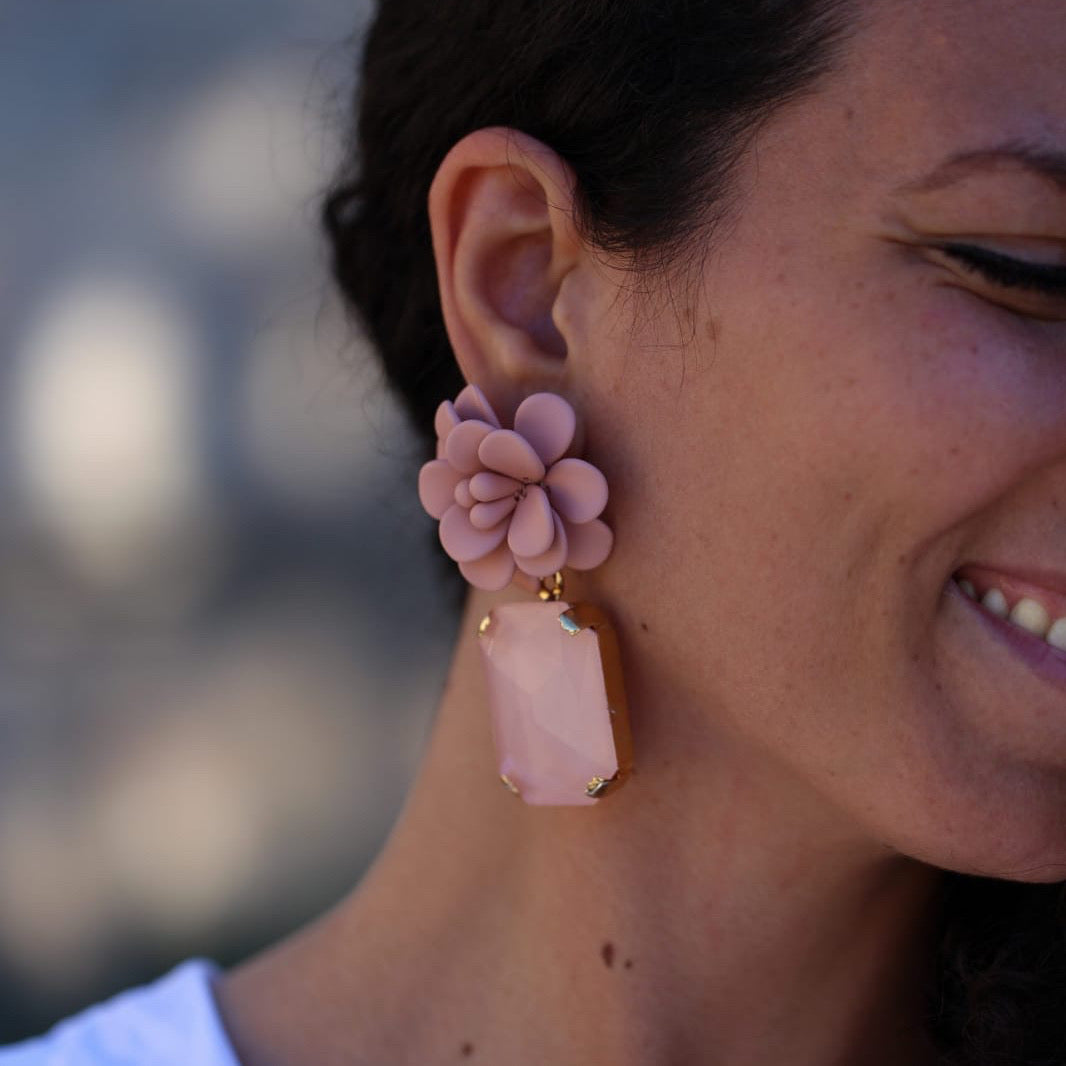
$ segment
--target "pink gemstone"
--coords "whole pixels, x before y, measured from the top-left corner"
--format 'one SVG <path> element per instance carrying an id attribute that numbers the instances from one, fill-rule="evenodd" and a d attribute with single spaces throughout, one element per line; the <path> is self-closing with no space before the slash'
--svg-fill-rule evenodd
<path id="1" fill-rule="evenodd" d="M 491 610 L 490 622 L 479 640 L 488 683 L 494 737 L 501 774 L 507 777 L 527 803 L 540 805 L 589 804 L 598 802 L 585 793 L 592 778 L 610 779 L 619 768 L 597 636 L 590 628 L 569 634 L 559 622 L 559 616 L 570 608 L 564 601 L 506 603 Z"/>

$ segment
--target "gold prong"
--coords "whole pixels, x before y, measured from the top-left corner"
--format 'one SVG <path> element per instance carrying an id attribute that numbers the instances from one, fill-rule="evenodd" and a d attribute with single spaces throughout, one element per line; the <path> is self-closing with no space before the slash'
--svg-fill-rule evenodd
<path id="1" fill-rule="evenodd" d="M 501 774 L 500 779 L 503 785 L 512 793 L 518 797 L 520 794 L 519 789 L 514 784 L 505 774 Z"/>
<path id="2" fill-rule="evenodd" d="M 599 776 L 594 776 L 588 783 L 585 790 L 587 796 L 594 798 L 599 798 L 607 792 L 615 778 L 606 779 Z"/>
<path id="3" fill-rule="evenodd" d="M 492 623 L 492 617 L 490 612 L 482 618 L 477 629 L 478 636 L 484 636 L 487 631 L 490 627 Z"/>

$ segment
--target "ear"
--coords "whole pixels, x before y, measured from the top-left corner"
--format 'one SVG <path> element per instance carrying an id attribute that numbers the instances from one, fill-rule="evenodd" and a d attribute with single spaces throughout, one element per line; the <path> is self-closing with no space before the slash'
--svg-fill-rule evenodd
<path id="1" fill-rule="evenodd" d="M 510 128 L 487 128 L 473 132 L 454 145 L 438 169 L 429 193 L 429 214 L 444 321 L 461 370 L 467 381 L 479 385 L 502 416 L 511 413 L 523 397 L 538 387 L 565 392 L 573 317 L 561 310 L 568 279 L 582 261 L 585 249 L 573 223 L 574 174 L 561 158 L 541 142 Z"/>

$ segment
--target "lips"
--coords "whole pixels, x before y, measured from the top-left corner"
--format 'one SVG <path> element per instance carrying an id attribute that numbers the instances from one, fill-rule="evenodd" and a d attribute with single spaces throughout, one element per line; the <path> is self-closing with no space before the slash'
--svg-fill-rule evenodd
<path id="1" fill-rule="evenodd" d="M 974 619 L 993 640 L 1010 651 L 1038 678 L 1066 696 L 1066 654 L 1054 648 L 1041 639 L 1007 621 L 992 614 L 970 599 L 953 582 L 948 582 L 948 590 L 971 612 Z M 1040 718 L 1040 704 L 1022 699 L 1018 706 L 1022 708 L 1034 708 L 1035 717 Z"/>

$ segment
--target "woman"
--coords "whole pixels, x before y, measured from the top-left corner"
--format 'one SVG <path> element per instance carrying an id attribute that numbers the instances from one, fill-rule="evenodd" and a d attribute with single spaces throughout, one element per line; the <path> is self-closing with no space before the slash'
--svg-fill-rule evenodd
<path id="1" fill-rule="evenodd" d="M 1066 657 L 1058 648 L 1066 610 L 1066 21 L 1060 0 L 853 0 L 585 0 L 384 0 L 367 44 L 354 163 L 325 209 L 338 277 L 432 450 L 437 406 L 475 383 L 505 428 L 530 394 L 563 395 L 576 411 L 586 459 L 605 474 L 614 544 L 604 565 L 565 573 L 566 598 L 601 606 L 618 632 L 635 749 L 632 779 L 588 805 L 530 806 L 499 788 L 477 621 L 502 604 L 531 598 L 520 586 L 469 592 L 433 739 L 399 824 L 368 877 L 326 916 L 226 974 L 202 970 L 165 1004 L 210 987 L 214 1039 L 174 1059 L 261 1065 L 430 1062 L 803 1065 L 1063 1062 L 1061 881 L 1066 875 Z"/>

